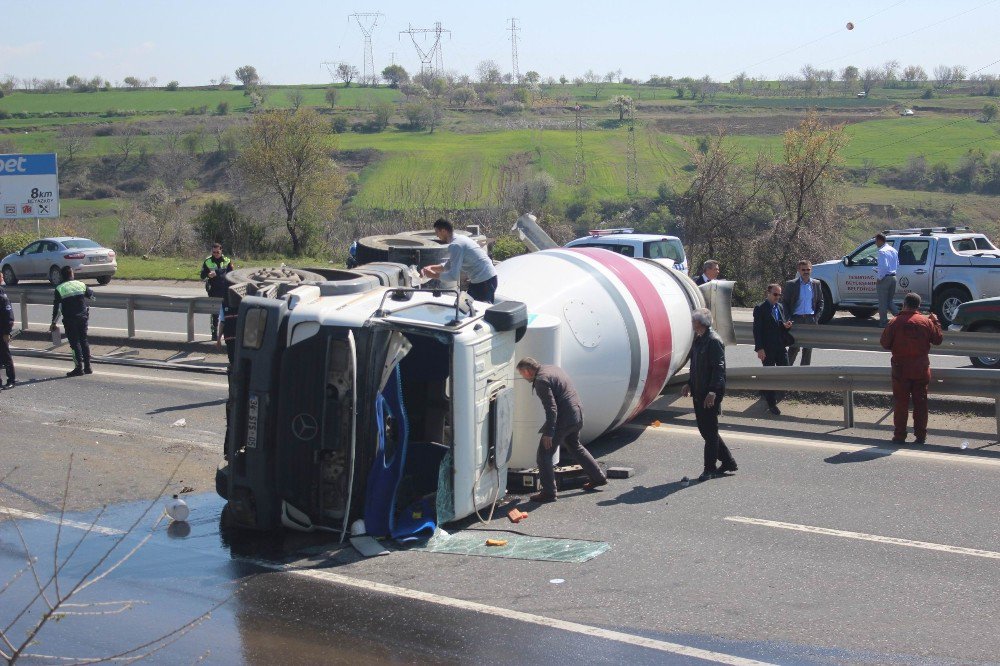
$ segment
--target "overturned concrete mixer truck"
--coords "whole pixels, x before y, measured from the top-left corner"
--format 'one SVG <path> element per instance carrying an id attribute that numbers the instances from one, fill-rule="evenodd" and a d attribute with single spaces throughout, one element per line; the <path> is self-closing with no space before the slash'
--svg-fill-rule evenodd
<path id="1" fill-rule="evenodd" d="M 266 530 L 284 527 L 348 534 L 356 519 L 363 519 L 367 534 L 405 539 L 487 508 L 505 495 L 508 467 L 533 467 L 543 411 L 514 366 L 523 355 L 562 366 L 575 380 L 585 411 L 584 444 L 622 425 L 643 411 L 687 360 L 693 338 L 689 313 L 706 305 L 713 310 L 722 335 L 733 340 L 729 303 L 731 283 L 713 282 L 699 288 L 668 261 L 629 258 L 604 249 L 547 249 L 509 259 L 498 264 L 499 286 L 496 304 L 476 302 L 459 290 L 419 286 L 418 272 L 403 264 L 378 262 L 340 271 L 292 271 L 236 275 L 232 298 L 240 298 L 236 353 L 230 379 L 230 420 L 217 491 L 228 500 L 227 519 L 239 529 Z"/>

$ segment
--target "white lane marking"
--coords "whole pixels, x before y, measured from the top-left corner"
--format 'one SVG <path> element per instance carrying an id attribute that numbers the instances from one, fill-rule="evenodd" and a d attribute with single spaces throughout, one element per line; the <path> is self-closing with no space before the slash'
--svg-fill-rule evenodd
<path id="1" fill-rule="evenodd" d="M 987 458 L 959 451 L 948 453 L 866 445 L 797 439 L 777 436 L 753 434 L 730 429 L 720 431 L 726 434 L 731 434 L 740 439 L 770 444 L 843 451 L 860 451 L 889 454 L 893 457 L 909 457 L 940 462 L 951 462 L 1000 467 L 1000 458 Z M 700 437 L 698 429 L 680 426 L 658 427 L 638 425 L 628 426 L 660 434 L 679 434 Z"/>
<path id="2" fill-rule="evenodd" d="M 116 372 L 100 369 L 95 371 L 94 378 L 102 378 L 107 377 L 131 379 L 142 382 L 167 383 L 186 385 L 193 385 L 213 388 L 228 389 L 228 385 L 224 383 L 178 378 L 166 376 L 165 377 Z M 68 366 L 51 366 L 32 363 L 22 363 L 18 362 L 17 367 L 48 371 L 55 373 L 65 373 Z M 88 381 L 84 379 L 80 381 Z"/>
<path id="3" fill-rule="evenodd" d="M 994 559 L 1000 559 L 1000 552 L 969 548 L 876 535 L 828 528 L 737 516 L 728 516 L 723 520 L 742 523 L 784 529 L 874 542 L 909 547 Z"/>
<path id="4" fill-rule="evenodd" d="M 64 527 L 68 527 L 85 531 L 90 531 L 98 534 L 119 536 L 126 533 L 120 530 L 74 521 L 65 518 L 60 521 L 59 517 L 26 511 L 0 506 L 0 515 L 5 513 L 13 518 L 17 518 L 35 520 L 46 522 L 58 525 L 61 522 Z"/>
<path id="5" fill-rule="evenodd" d="M 278 565 L 253 560 L 256 564 L 312 579 L 391 595 L 523 622 L 540 626 L 618 642 L 648 649 L 737 666 L 766 665 L 770 663 L 736 656 L 597 627 L 479 603 L 391 585 L 355 578 L 318 569 L 293 569 Z"/>

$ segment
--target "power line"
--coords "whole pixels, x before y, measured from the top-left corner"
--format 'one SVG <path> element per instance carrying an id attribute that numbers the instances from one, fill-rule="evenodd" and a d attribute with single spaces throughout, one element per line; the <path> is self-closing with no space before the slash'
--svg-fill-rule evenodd
<path id="1" fill-rule="evenodd" d="M 576 185 L 583 185 L 586 177 L 586 170 L 583 149 L 584 145 L 583 140 L 583 125 L 580 105 L 575 105 L 575 111 L 576 153 L 574 167 L 574 180 Z"/>
<path id="2" fill-rule="evenodd" d="M 372 42 L 372 34 L 378 22 L 379 18 L 384 17 L 384 14 L 377 12 L 357 12 L 349 15 L 348 20 L 355 19 L 364 36 L 363 70 L 361 81 L 362 85 L 375 85 L 377 81 L 374 65 Z"/>
<path id="3" fill-rule="evenodd" d="M 446 33 L 451 37 L 451 30 L 443 29 L 441 22 L 436 22 L 433 28 L 415 28 L 411 26 L 406 30 L 400 31 L 399 34 L 408 34 L 416 50 L 421 63 L 421 74 L 428 73 L 432 75 L 443 71 L 443 59 L 441 41 L 442 34 Z M 426 43 L 427 36 L 433 34 L 434 40 L 429 49 L 421 46 L 417 39 L 417 35 L 423 35 Z"/>

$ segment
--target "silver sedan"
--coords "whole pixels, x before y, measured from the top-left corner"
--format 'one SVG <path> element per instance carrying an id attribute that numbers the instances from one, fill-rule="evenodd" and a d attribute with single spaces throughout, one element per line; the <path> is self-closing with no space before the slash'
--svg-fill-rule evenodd
<path id="1" fill-rule="evenodd" d="M 65 266 L 72 267 L 77 278 L 95 278 L 100 285 L 109 284 L 117 269 L 116 255 L 113 250 L 103 247 L 93 240 L 76 237 L 53 237 L 34 241 L 18 252 L 6 256 L 0 262 L 0 266 L 7 284 L 14 285 L 20 280 L 29 279 L 46 279 L 55 286 L 61 282 L 60 270 Z"/>

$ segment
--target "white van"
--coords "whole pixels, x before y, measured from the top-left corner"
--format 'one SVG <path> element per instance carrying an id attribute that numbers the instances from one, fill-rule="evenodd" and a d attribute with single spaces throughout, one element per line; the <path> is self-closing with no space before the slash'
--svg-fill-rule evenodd
<path id="1" fill-rule="evenodd" d="M 607 249 L 630 257 L 673 261 L 673 269 L 686 273 L 688 268 L 685 251 L 681 239 L 668 235 L 635 233 L 631 228 L 591 230 L 590 235 L 568 242 L 565 247 L 594 247 Z"/>

